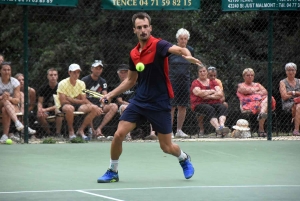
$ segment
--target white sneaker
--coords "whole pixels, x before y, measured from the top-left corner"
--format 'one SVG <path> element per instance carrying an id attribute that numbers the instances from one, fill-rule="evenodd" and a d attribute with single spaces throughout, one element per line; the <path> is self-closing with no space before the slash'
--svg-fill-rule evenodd
<path id="1" fill-rule="evenodd" d="M 76 138 L 76 135 L 72 134 L 74 135 L 69 136 L 70 141 L 71 140 Z"/>
<path id="2" fill-rule="evenodd" d="M 106 137 L 104 136 L 99 136 L 98 135 L 97 140 L 102 140 L 100 141 L 106 140 Z"/>
<path id="3" fill-rule="evenodd" d="M 36 132 L 36 130 L 34 130 L 29 127 L 28 128 L 28 134 L 30 135 L 34 135 Z M 24 127 L 21 132 L 24 133 Z"/>
<path id="4" fill-rule="evenodd" d="M 20 138 L 12 134 L 10 137 L 10 139 L 16 142 L 19 142 L 20 140 Z"/>
<path id="5" fill-rule="evenodd" d="M 172 139 L 174 139 L 174 133 L 172 131 L 172 135 L 171 133 L 172 136 Z"/>
<path id="6" fill-rule="evenodd" d="M 106 139 L 110 141 L 112 141 L 114 137 L 112 136 L 107 136 L 107 138 Z"/>
<path id="7" fill-rule="evenodd" d="M 15 126 L 18 131 L 22 131 L 20 130 L 24 129 L 24 126 L 20 121 L 16 121 Z"/>
<path id="8" fill-rule="evenodd" d="M 0 140 L 0 143 L 6 143 L 6 141 L 8 138 L 9 137 L 5 134 L 3 134 Z"/>
<path id="9" fill-rule="evenodd" d="M 176 138 L 187 138 L 190 137 L 181 130 L 178 130 L 176 134 L 175 135 Z"/>

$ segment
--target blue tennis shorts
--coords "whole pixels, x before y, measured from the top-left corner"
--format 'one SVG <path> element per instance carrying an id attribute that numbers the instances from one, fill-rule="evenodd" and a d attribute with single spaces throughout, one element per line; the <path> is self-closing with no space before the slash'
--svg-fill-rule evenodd
<path id="1" fill-rule="evenodd" d="M 153 130 L 159 133 L 164 134 L 168 134 L 172 132 L 171 115 L 170 111 L 158 111 L 140 107 L 132 103 L 130 103 L 125 110 L 119 119 L 120 120 L 136 123 L 138 127 L 142 122 L 143 122 L 147 120 L 151 123 Z"/>

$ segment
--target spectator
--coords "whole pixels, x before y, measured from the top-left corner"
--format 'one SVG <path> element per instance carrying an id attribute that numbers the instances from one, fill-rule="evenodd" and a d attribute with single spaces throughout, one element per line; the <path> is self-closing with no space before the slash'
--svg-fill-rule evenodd
<path id="1" fill-rule="evenodd" d="M 221 101 L 228 109 L 228 105 L 226 101 L 225 103 L 225 96 L 223 88 L 223 83 L 222 85 L 221 79 L 220 81 L 217 77 L 217 69 L 215 67 L 211 66 L 207 68 L 208 72 L 208 77 L 210 80 L 214 80 L 216 81 L 223 92 L 223 95 L 221 99 Z M 204 135 L 205 131 L 204 130 L 204 126 L 203 122 L 204 116 L 199 116 L 199 123 L 200 131 L 199 135 L 201 136 Z"/>
<path id="2" fill-rule="evenodd" d="M 58 109 L 65 113 L 65 117 L 68 125 L 69 135 L 70 140 L 75 138 L 73 123 L 74 119 L 74 111 L 80 111 L 85 113 L 86 115 L 81 125 L 75 135 L 81 135 L 82 139 L 87 140 L 89 139 L 84 133 L 84 129 L 89 125 L 90 125 L 94 118 L 102 113 L 102 109 L 93 104 L 86 98 L 86 94 L 82 91 L 86 88 L 84 82 L 78 79 L 80 75 L 81 69 L 78 64 L 70 64 L 68 72 L 70 77 L 67 78 L 59 82 L 57 92 L 59 99 L 57 105 L 56 105 Z"/>
<path id="3" fill-rule="evenodd" d="M 185 120 L 186 114 L 186 107 L 188 106 L 189 102 L 190 75 L 190 68 L 191 64 L 185 59 L 180 55 L 171 54 L 168 58 L 169 62 L 169 76 L 174 92 L 174 97 L 171 101 L 172 110 L 171 108 L 172 124 L 174 120 L 174 112 L 177 107 L 177 129 L 175 137 L 180 138 L 185 138 L 190 137 L 182 131 L 182 127 Z M 191 53 L 192 56 L 194 56 L 194 49 L 187 45 L 190 35 L 189 31 L 181 27 L 176 33 L 177 45 L 183 48 L 187 48 Z M 172 139 L 174 136 L 172 133 Z"/>
<path id="4" fill-rule="evenodd" d="M 4 60 L 4 55 L 0 54 L 0 66 L 1 64 Z"/>
<path id="5" fill-rule="evenodd" d="M 35 119 L 34 110 L 36 103 L 36 92 L 34 88 L 28 87 L 28 106 L 29 104 L 28 110 L 28 114 L 29 124 L 31 125 L 34 123 Z M 20 73 L 19 73 L 14 76 L 20 83 L 20 102 L 21 112 L 24 113 L 24 105 L 25 101 L 24 88 L 24 75 Z M 29 127 L 28 126 L 28 131 L 30 135 L 34 135 L 36 132 L 36 130 L 34 130 Z"/>
<path id="6" fill-rule="evenodd" d="M 118 111 L 121 116 L 123 112 L 129 104 L 129 99 L 131 99 L 134 95 L 134 88 L 133 88 L 123 92 L 123 93 L 116 97 L 117 103 L 119 106 L 119 107 Z M 129 66 L 125 64 L 121 64 L 118 69 L 117 72 L 120 82 L 120 84 L 127 78 L 128 74 Z M 125 139 L 127 140 L 131 140 L 131 136 L 130 132 L 126 135 Z"/>
<path id="7" fill-rule="evenodd" d="M 228 114 L 228 110 L 226 106 L 222 102 L 223 92 L 218 84 L 215 80 L 211 80 L 207 78 L 208 73 L 206 67 L 202 66 L 198 66 L 198 78 L 193 81 L 190 89 L 190 93 L 191 109 L 198 114 L 204 115 L 210 122 L 212 126 L 216 129 L 216 133 L 224 138 L 229 132 L 229 128 L 225 126 L 226 118 Z M 198 120 L 199 123 L 199 117 Z"/>
<path id="8" fill-rule="evenodd" d="M 47 117 L 52 115 L 56 115 L 58 112 L 55 105 L 54 101 L 53 94 L 56 94 L 57 89 L 58 85 L 58 72 L 55 68 L 51 68 L 47 70 L 47 74 L 48 84 L 45 85 L 40 88 L 38 94 L 38 109 L 37 116 L 38 120 L 42 127 L 46 132 L 47 136 L 51 136 L 53 135 L 49 127 L 49 125 L 47 121 Z M 55 136 L 60 136 L 61 134 L 61 130 L 63 117 L 57 116 L 55 119 L 56 125 L 56 129 Z"/>
<path id="9" fill-rule="evenodd" d="M 259 128 L 258 133 L 260 137 L 266 137 L 266 134 L 264 130 L 264 123 L 267 117 L 267 97 L 268 93 L 266 89 L 259 83 L 257 83 L 253 82 L 255 74 L 253 69 L 251 68 L 245 68 L 242 74 L 243 76 L 244 82 L 238 84 L 237 95 L 240 101 L 241 106 L 243 110 L 248 110 L 252 112 L 254 114 L 258 114 L 257 120 L 259 121 Z M 272 110 L 276 109 L 275 108 L 275 100 L 272 96 Z"/>
<path id="10" fill-rule="evenodd" d="M 300 112 L 300 104 L 296 104 L 293 99 L 300 96 L 300 79 L 296 78 L 295 77 L 297 69 L 297 67 L 295 63 L 290 62 L 285 65 L 285 69 L 287 77 L 284 79 L 280 81 L 280 91 L 282 102 L 282 109 L 288 112 L 292 112 L 292 118 L 294 118 L 294 128 L 293 135 L 295 136 L 299 136 Z"/>
<path id="11" fill-rule="evenodd" d="M 91 74 L 82 78 L 82 80 L 85 84 L 87 89 L 94 91 L 95 91 L 104 95 L 107 94 L 107 84 L 106 80 L 101 77 L 101 75 L 103 71 L 103 64 L 101 60 L 95 60 L 91 67 Z M 100 107 L 104 107 L 102 109 L 104 113 L 106 113 L 102 121 L 98 127 L 95 131 L 93 131 L 97 138 L 100 139 L 105 135 L 102 132 L 103 127 L 110 121 L 117 112 L 118 108 L 118 106 L 114 103 L 106 104 L 102 106 L 100 102 L 99 103 L 99 98 L 89 97 L 88 96 L 89 101 L 94 104 Z M 94 129 L 93 127 L 92 125 L 92 129 Z"/>
<path id="12" fill-rule="evenodd" d="M 16 113 L 20 112 L 20 109 L 18 105 L 20 102 L 20 84 L 18 80 L 12 77 L 11 76 L 11 64 L 12 63 L 3 61 L 0 66 L 0 105 L 2 116 L 3 134 L 0 140 L 3 144 L 8 138 L 19 140 L 17 138 L 13 136 L 14 135 L 9 136 L 9 128 L 11 121 L 12 120 L 15 124 L 16 129 L 19 131 L 23 130 L 24 126 L 18 119 L 16 115 Z"/>

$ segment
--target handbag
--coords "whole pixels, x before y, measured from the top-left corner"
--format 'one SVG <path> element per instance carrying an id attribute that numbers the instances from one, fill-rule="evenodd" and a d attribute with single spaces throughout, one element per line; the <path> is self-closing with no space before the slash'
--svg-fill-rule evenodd
<path id="1" fill-rule="evenodd" d="M 295 97 L 293 100 L 295 104 L 296 104 L 300 103 L 300 97 Z"/>

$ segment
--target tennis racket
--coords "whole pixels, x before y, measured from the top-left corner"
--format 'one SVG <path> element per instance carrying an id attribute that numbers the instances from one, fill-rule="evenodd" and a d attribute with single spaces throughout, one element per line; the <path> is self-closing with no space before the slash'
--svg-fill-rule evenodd
<path id="1" fill-rule="evenodd" d="M 97 92 L 91 90 L 85 89 L 83 90 L 82 91 L 87 94 L 91 97 L 102 99 L 104 95 L 101 94 Z M 105 104 L 109 104 L 109 102 L 106 98 L 104 101 Z"/>

